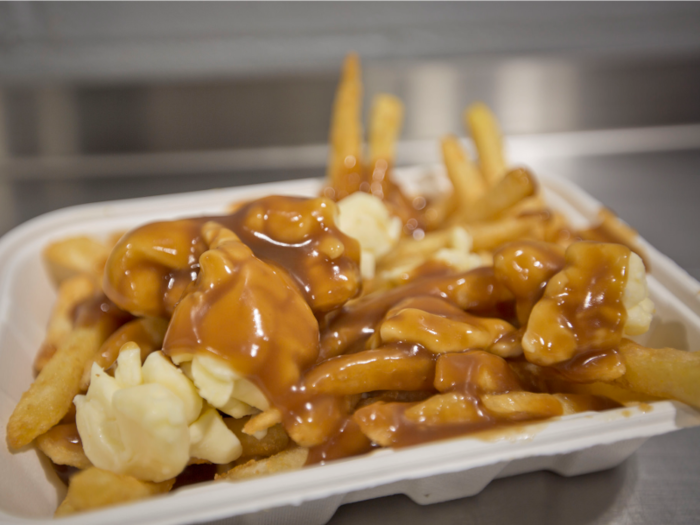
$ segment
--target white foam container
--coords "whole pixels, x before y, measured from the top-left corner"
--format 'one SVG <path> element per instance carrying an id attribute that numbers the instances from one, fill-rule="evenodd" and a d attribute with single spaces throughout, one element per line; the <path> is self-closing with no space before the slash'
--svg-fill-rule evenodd
<path id="1" fill-rule="evenodd" d="M 236 483 L 205 483 L 137 503 L 63 518 L 63 524 L 176 524 L 210 522 L 253 525 L 290 524 L 321 525 L 330 519 L 339 505 L 394 494 L 405 494 L 422 505 L 475 495 L 494 479 L 543 469 L 570 476 L 611 468 L 625 460 L 649 437 L 700 424 L 700 413 L 678 402 L 657 402 L 650 409 L 624 408 L 598 413 L 583 413 L 525 427 L 519 431 L 485 439 L 464 437 L 398 450 L 383 449 L 374 453 L 288 473 Z M 49 241 L 77 234 L 102 236 L 153 220 L 222 212 L 231 201 L 271 194 L 316 195 L 321 181 L 309 179 L 297 181 L 77 206 L 43 215 L 14 229 L 0 240 L 0 417 L 3 432 L 17 400 L 32 382 L 32 362 L 43 335 L 56 294 L 42 265 L 41 250 Z M 652 269 L 648 285 L 657 310 L 650 330 L 639 342 L 655 347 L 670 346 L 683 349 L 700 348 L 700 284 L 645 242 Z M 48 523 L 66 491 L 48 464 L 32 447 L 14 454 L 0 446 L 0 522 L 18 524 Z M 593 222 L 601 204 L 566 180 L 539 176 L 546 199 L 553 208 L 566 214 L 576 227 Z M 419 180 L 427 170 L 404 170 L 408 179 Z"/>

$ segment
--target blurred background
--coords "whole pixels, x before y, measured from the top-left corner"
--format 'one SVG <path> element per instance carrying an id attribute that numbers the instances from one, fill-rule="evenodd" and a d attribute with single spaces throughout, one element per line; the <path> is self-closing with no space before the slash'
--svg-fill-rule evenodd
<path id="1" fill-rule="evenodd" d="M 700 279 L 700 249 L 695 228 L 700 221 L 700 6 L 694 3 L 80 3 L 0 2 L 0 233 L 47 211 L 75 204 L 324 175 L 330 111 L 342 59 L 349 50 L 358 51 L 363 61 L 366 107 L 374 94 L 384 91 L 401 96 L 407 108 L 398 164 L 430 163 L 439 161 L 438 138 L 445 133 L 464 134 L 460 116 L 467 103 L 481 99 L 492 107 L 507 134 L 510 160 L 575 181 L 639 230 L 644 237 L 695 277 Z M 695 523 L 700 505 L 688 484 L 700 481 L 700 456 L 688 432 L 656 440 L 614 472 L 581 477 L 562 485 L 559 478 L 546 472 L 496 482 L 478 497 L 419 509 L 403 497 L 343 507 L 334 519 L 337 523 L 361 520 L 385 524 L 433 519 L 444 523 L 469 513 L 484 523 L 560 523 Z M 550 492 L 582 512 L 580 520 L 559 507 L 527 505 Z"/>

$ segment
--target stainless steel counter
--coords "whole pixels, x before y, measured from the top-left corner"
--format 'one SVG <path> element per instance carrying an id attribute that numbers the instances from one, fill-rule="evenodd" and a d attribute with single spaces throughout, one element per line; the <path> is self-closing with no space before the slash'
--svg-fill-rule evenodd
<path id="1" fill-rule="evenodd" d="M 535 171 L 561 175 L 574 181 L 636 228 L 648 241 L 700 280 L 700 245 L 696 228 L 700 221 L 700 128 L 687 123 L 700 122 L 697 94 L 700 83 L 700 60 L 692 59 L 601 66 L 600 62 L 548 60 L 534 64 L 520 60 L 501 64 L 439 61 L 388 69 L 383 65 L 370 65 L 366 76 L 371 90 L 396 88 L 408 100 L 408 143 L 401 145 L 399 162 L 434 162 L 438 148 L 426 138 L 459 130 L 459 111 L 467 99 L 488 97 L 503 118 L 505 130 L 516 135 L 513 144 Z M 335 77 L 322 74 L 297 83 L 298 108 L 274 121 L 275 108 L 258 107 L 265 116 L 260 126 L 295 122 L 300 135 L 279 131 L 271 144 L 257 128 L 249 134 L 225 135 L 231 129 L 225 121 L 216 133 L 191 112 L 179 113 L 181 120 L 158 120 L 170 110 L 193 100 L 203 101 L 218 90 L 211 86 L 191 86 L 190 92 L 159 87 L 121 88 L 59 89 L 33 92 L 13 86 L 4 90 L 4 100 L 17 102 L 6 122 L 22 122 L 22 115 L 34 115 L 35 123 L 17 127 L 4 156 L 0 151 L 0 233 L 45 211 L 82 203 L 322 175 L 326 151 L 322 143 L 328 113 L 309 113 L 306 123 L 294 121 L 311 102 L 329 104 Z M 422 507 L 402 495 L 342 506 L 330 523 L 402 524 L 424 523 L 533 524 L 691 524 L 700 522 L 700 428 L 651 439 L 629 460 L 613 470 L 566 479 L 546 471 L 497 480 L 475 497 Z M 251 95 L 265 83 L 261 80 L 222 93 L 244 93 L 243 103 L 263 100 Z M 155 135 L 129 138 L 128 132 L 145 114 L 154 120 L 145 128 Z M 196 130 L 221 138 L 218 147 L 202 148 Z M 545 135 L 530 141 L 530 134 L 575 130 L 579 134 Z M 263 99 L 285 91 L 272 80 Z M 250 107 L 237 107 L 229 113 L 251 119 Z M 566 82 L 545 97 L 538 89 L 562 81 Z M 97 129 L 101 116 L 117 116 L 114 124 Z M 169 133 L 169 126 L 196 124 L 194 129 Z M 440 84 L 452 86 L 438 94 L 442 103 L 430 105 Z M 643 82 L 648 75 L 660 75 L 656 88 Z M 157 100 L 159 105 L 142 114 L 143 102 Z M 537 155 L 528 155 L 530 142 L 540 144 Z M 528 102 L 525 112 L 516 111 L 517 100 Z M 512 86 L 528 88 L 520 100 Z M 585 130 L 624 128 L 634 129 L 603 132 Z M 464 73 L 465 64 L 475 68 L 476 73 Z M 640 126 L 656 126 L 638 133 Z"/>

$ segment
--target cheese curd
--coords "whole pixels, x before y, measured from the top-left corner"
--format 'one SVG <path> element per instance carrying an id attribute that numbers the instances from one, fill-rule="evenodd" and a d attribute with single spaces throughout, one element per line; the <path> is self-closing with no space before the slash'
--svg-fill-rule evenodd
<path id="1" fill-rule="evenodd" d="M 644 265 L 640 257 L 628 248 L 618 244 L 585 241 L 573 243 L 566 251 L 564 268 L 549 280 L 543 296 L 534 307 L 528 320 L 527 327 L 522 339 L 522 346 L 527 360 L 542 366 L 550 366 L 569 360 L 580 352 L 603 351 L 619 346 L 622 335 L 638 335 L 646 332 L 650 327 L 654 306 L 648 295 Z M 609 367 L 611 371 L 607 380 L 613 380 L 624 372 L 624 365 L 618 358 L 617 365 Z"/>
<path id="2" fill-rule="evenodd" d="M 640 335 L 647 332 L 649 329 L 655 308 L 652 300 L 649 298 L 645 267 L 643 262 L 640 256 L 633 252 L 631 252 L 629 261 L 627 282 L 623 294 L 622 300 L 626 310 L 627 316 L 624 328 L 624 334 L 630 336 Z"/>
<path id="3" fill-rule="evenodd" d="M 266 410 L 271 407 L 265 396 L 255 385 L 233 370 L 230 364 L 214 356 L 202 355 L 174 355 L 173 359 L 193 381 L 200 396 L 207 401 L 210 405 L 235 418 L 239 418 Z"/>
<path id="4" fill-rule="evenodd" d="M 451 233 L 451 239 L 449 246 L 439 249 L 430 259 L 443 262 L 460 272 L 467 271 L 487 264 L 480 255 L 472 252 L 473 244 L 472 236 L 462 227 L 453 227 Z"/>
<path id="5" fill-rule="evenodd" d="M 131 475 L 142 480 L 158 482 L 173 478 L 183 470 L 192 456 L 221 464 L 233 461 L 241 455 L 241 445 L 235 434 L 229 431 L 217 411 L 210 408 L 202 412 L 203 402 L 192 382 L 160 352 L 151 353 L 141 367 L 140 348 L 134 343 L 127 343 L 121 348 L 114 377 L 109 376 L 98 364 L 93 364 L 90 386 L 86 395 L 75 396 L 76 422 L 86 456 L 96 466 L 116 473 Z"/>
<path id="6" fill-rule="evenodd" d="M 340 230 L 344 233 L 358 240 L 361 247 L 361 256 L 360 269 L 363 278 L 370 279 L 374 277 L 375 267 L 375 262 L 393 248 L 400 238 L 402 226 L 401 221 L 398 217 L 392 216 L 382 200 L 375 196 L 361 192 L 357 192 L 341 200 L 337 203 L 340 213 L 337 223 Z"/>

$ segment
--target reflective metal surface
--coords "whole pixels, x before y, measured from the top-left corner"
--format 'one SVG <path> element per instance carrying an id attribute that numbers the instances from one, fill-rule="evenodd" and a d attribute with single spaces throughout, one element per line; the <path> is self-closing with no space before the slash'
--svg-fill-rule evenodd
<path id="1" fill-rule="evenodd" d="M 656 56 L 700 51 L 700 5 L 690 2 L 642 2 L 628 3 L 546 2 L 372 2 L 246 2 L 182 2 L 172 5 L 162 3 L 74 2 L 9 2 L 0 4 L 0 77 L 13 81 L 81 79 L 96 81 L 147 78 L 197 78 L 226 75 L 265 75 L 270 73 L 333 70 L 348 50 L 355 50 L 364 57 L 377 60 L 422 59 L 476 55 L 492 58 L 501 55 L 633 55 Z"/>
<path id="2" fill-rule="evenodd" d="M 136 162 L 131 175 L 138 175 L 136 164 L 150 155 L 177 152 L 209 152 L 325 143 L 339 62 L 330 70 L 303 76 L 284 74 L 238 79 L 159 81 L 113 84 L 81 83 L 33 83 L 0 85 L 0 170 L 13 175 L 13 161 L 28 160 L 43 161 L 32 176 L 45 176 L 52 171 L 51 161 L 59 157 L 78 164 L 86 156 L 126 154 Z M 433 139 L 447 133 L 463 134 L 462 109 L 476 99 L 488 103 L 499 117 L 505 134 L 524 134 L 661 125 L 700 122 L 700 54 L 685 57 L 645 59 L 625 57 L 547 57 L 473 58 L 421 61 L 367 61 L 364 65 L 365 109 L 368 113 L 373 95 L 384 91 L 398 95 L 407 105 L 403 140 Z M 92 167 L 94 174 L 109 173 L 109 162 Z M 201 169 L 210 169 L 203 160 Z"/>

